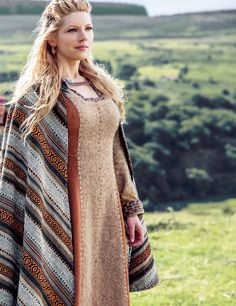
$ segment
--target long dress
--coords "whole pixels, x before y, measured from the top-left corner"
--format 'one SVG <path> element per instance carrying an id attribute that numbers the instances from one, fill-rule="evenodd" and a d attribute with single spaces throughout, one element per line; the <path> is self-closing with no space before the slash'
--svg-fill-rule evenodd
<path id="1" fill-rule="evenodd" d="M 108 96 L 96 102 L 83 100 L 73 92 L 66 92 L 68 98 L 67 108 L 69 141 L 68 181 L 68 188 L 72 222 L 75 274 L 75 306 L 125 306 L 130 305 L 129 293 L 127 239 L 122 211 L 122 203 L 133 201 L 138 203 L 136 210 L 132 212 L 132 216 L 144 212 L 142 205 L 129 175 L 129 171 L 121 145 L 119 141 L 118 128 L 120 117 L 119 110 L 116 103 Z"/>

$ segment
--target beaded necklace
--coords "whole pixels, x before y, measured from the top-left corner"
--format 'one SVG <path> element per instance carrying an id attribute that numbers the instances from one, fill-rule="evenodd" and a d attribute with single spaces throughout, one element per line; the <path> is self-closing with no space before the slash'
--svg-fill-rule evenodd
<path id="1" fill-rule="evenodd" d="M 79 86 L 83 85 L 88 84 L 93 88 L 96 93 L 98 97 L 93 97 L 87 98 L 82 95 L 75 90 L 71 88 L 68 86 L 68 89 L 73 92 L 81 98 L 86 101 L 98 102 L 99 100 L 103 100 L 105 97 L 96 87 L 92 82 L 91 80 L 87 80 L 80 82 L 73 82 L 69 80 L 64 79 L 63 81 L 68 85 L 73 85 Z"/>
<path id="2" fill-rule="evenodd" d="M 69 85 L 74 85 L 78 86 L 87 84 L 91 84 L 92 83 L 91 80 L 79 81 L 72 81 L 67 79 L 63 79 L 63 81 Z"/>

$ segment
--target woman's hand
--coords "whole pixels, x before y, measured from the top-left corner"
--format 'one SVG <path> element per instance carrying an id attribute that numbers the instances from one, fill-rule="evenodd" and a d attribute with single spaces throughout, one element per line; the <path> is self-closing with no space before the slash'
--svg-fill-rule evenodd
<path id="1" fill-rule="evenodd" d="M 134 215 L 136 216 L 128 217 L 127 216 L 127 220 L 126 220 L 128 228 L 129 234 L 129 245 L 133 247 L 133 246 L 137 246 L 141 245 L 144 241 L 144 230 L 138 215 Z"/>

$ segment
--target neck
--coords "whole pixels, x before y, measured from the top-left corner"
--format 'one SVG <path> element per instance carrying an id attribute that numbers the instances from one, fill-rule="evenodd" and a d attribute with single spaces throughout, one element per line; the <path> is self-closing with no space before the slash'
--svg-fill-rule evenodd
<path id="1" fill-rule="evenodd" d="M 72 61 L 66 61 L 68 60 L 58 58 L 59 64 L 60 65 L 62 66 L 63 71 L 62 75 L 62 79 L 66 79 L 74 81 L 82 81 L 84 80 L 83 76 L 79 73 L 79 70 L 80 60 Z"/>

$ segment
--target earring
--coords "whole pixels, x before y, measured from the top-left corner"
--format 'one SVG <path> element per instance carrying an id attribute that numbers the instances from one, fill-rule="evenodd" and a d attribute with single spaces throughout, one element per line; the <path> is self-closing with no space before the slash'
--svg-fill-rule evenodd
<path id="1" fill-rule="evenodd" d="M 55 56 L 56 52 L 56 46 L 54 44 L 52 47 L 52 51 L 51 49 L 53 55 Z"/>

